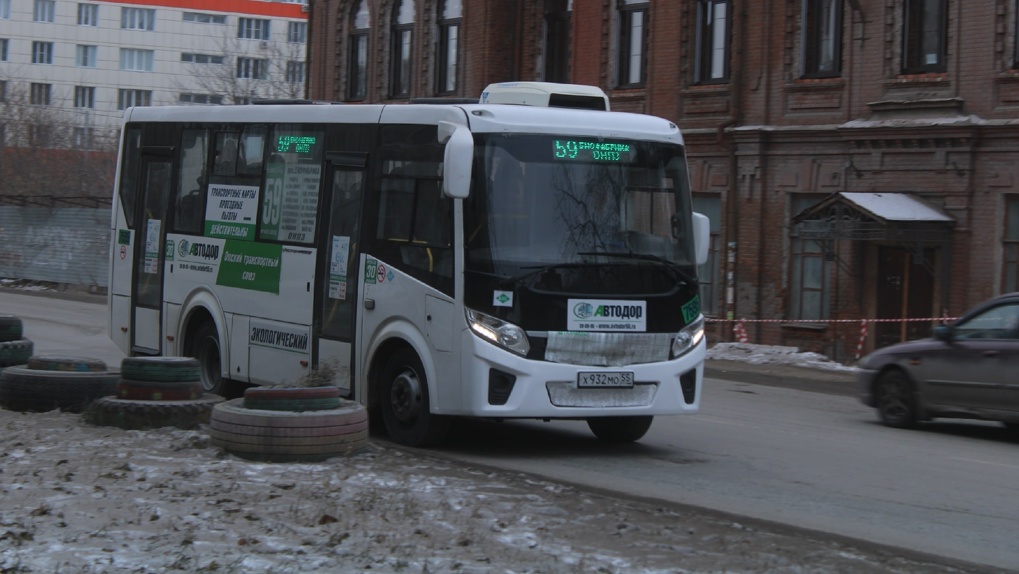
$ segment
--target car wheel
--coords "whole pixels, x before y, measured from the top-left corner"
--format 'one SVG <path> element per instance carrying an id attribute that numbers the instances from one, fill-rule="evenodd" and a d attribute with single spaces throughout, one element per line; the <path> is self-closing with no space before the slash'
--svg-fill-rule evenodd
<path id="1" fill-rule="evenodd" d="M 397 351 L 386 361 L 381 380 L 381 408 L 384 425 L 392 441 L 409 446 L 423 446 L 441 441 L 449 427 L 449 418 L 431 414 L 426 378 L 422 364 L 416 353 L 408 347 Z"/>
<path id="2" fill-rule="evenodd" d="M 608 442 L 634 442 L 643 437 L 649 429 L 653 420 L 653 416 L 627 416 L 625 417 L 600 417 L 587 419 L 588 426 L 598 439 Z"/>
<path id="3" fill-rule="evenodd" d="M 915 398 L 913 394 L 913 384 L 904 372 L 896 370 L 892 370 L 881 375 L 877 382 L 877 406 L 879 418 L 885 425 L 895 428 L 909 428 L 915 425 L 916 419 Z"/>

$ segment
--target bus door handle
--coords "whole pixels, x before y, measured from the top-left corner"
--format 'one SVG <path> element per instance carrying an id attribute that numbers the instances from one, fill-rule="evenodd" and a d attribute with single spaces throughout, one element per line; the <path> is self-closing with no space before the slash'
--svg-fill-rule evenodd
<path id="1" fill-rule="evenodd" d="M 365 309 L 369 310 L 373 310 L 375 307 L 375 303 L 374 299 L 366 298 L 364 301 L 364 305 Z"/>

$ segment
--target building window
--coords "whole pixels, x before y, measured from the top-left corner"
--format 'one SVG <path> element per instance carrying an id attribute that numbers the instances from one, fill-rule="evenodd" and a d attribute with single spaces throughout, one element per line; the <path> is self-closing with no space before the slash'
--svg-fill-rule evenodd
<path id="1" fill-rule="evenodd" d="M 221 95 L 201 94 L 181 93 L 179 96 L 179 103 L 206 104 L 221 105 L 223 102 L 223 98 Z"/>
<path id="2" fill-rule="evenodd" d="M 721 207 L 722 203 L 721 196 L 717 195 L 697 195 L 693 197 L 693 207 L 695 211 L 708 217 L 710 224 L 710 239 L 707 263 L 698 267 L 698 279 L 700 286 L 700 292 L 702 311 L 705 315 L 720 316 L 723 312 L 721 273 L 721 234 L 722 214 Z"/>
<path id="3" fill-rule="evenodd" d="M 90 149 L 94 140 L 94 128 L 76 127 L 73 130 L 73 146 L 80 149 Z"/>
<path id="4" fill-rule="evenodd" d="M 215 55 L 191 53 L 181 53 L 181 61 L 184 62 L 198 64 L 224 64 L 224 57 L 219 55 Z"/>
<path id="5" fill-rule="evenodd" d="M 7 80 L 0 80 L 0 102 L 7 102 Z"/>
<path id="6" fill-rule="evenodd" d="M 236 77 L 242 79 L 263 79 L 267 73 L 268 65 L 268 60 L 238 57 L 237 60 L 237 73 Z"/>
<path id="7" fill-rule="evenodd" d="M 729 78 L 729 68 L 731 5 L 730 0 L 697 0 L 695 83 L 709 83 L 726 82 Z"/>
<path id="8" fill-rule="evenodd" d="M 124 7 L 121 12 L 121 29 L 154 31 L 155 10 L 144 8 L 130 8 Z"/>
<path id="9" fill-rule="evenodd" d="M 53 54 L 53 42 L 46 42 L 34 41 L 32 44 L 32 64 L 52 64 Z"/>
<path id="10" fill-rule="evenodd" d="M 437 73 L 437 92 L 441 94 L 450 94 L 456 92 L 458 87 L 459 65 L 459 37 L 462 18 L 462 7 L 461 0 L 445 0 L 440 3 L 439 10 L 439 31 Z"/>
<path id="11" fill-rule="evenodd" d="M 88 45 L 76 45 L 76 56 L 75 65 L 82 67 L 96 67 L 97 55 L 97 47 Z"/>
<path id="12" fill-rule="evenodd" d="M 305 43 L 307 39 L 307 22 L 288 22 L 288 42 L 293 43 Z"/>
<path id="13" fill-rule="evenodd" d="M 226 16 L 193 12 L 183 12 L 183 21 L 201 23 L 222 24 L 226 24 Z"/>
<path id="14" fill-rule="evenodd" d="M 569 75 L 571 23 L 572 0 L 545 0 L 544 26 L 543 69 L 543 80 L 550 82 L 569 83 Z"/>
<path id="15" fill-rule="evenodd" d="M 1006 198 L 1004 231 L 1002 240 L 1004 257 L 1002 278 L 1003 282 L 1002 289 L 1003 293 L 1019 291 L 1019 196 L 1010 196 Z"/>
<path id="16" fill-rule="evenodd" d="M 348 89 L 347 98 L 351 100 L 362 100 L 366 98 L 367 78 L 367 59 L 370 19 L 368 9 L 365 0 L 360 0 L 356 5 L 356 10 L 353 14 L 354 18 L 350 38 L 348 70 Z"/>
<path id="17" fill-rule="evenodd" d="M 153 71 L 154 51 L 150 50 L 132 49 L 122 48 L 120 51 L 120 70 L 145 71 L 149 72 Z"/>
<path id="18" fill-rule="evenodd" d="M 147 90 L 123 89 L 118 89 L 118 110 L 123 110 L 130 107 L 147 106 L 151 106 L 151 91 Z"/>
<path id="19" fill-rule="evenodd" d="M 30 147 L 46 147 L 50 146 L 52 139 L 52 126 L 47 124 L 31 124 L 29 127 L 29 143 Z"/>
<path id="20" fill-rule="evenodd" d="M 0 61 L 8 61 L 9 53 L 9 40 L 4 38 L 5 39 L 0 39 Z"/>
<path id="21" fill-rule="evenodd" d="M 305 63 L 298 61 L 288 61 L 286 64 L 286 81 L 290 83 L 303 83 L 305 80 Z"/>
<path id="22" fill-rule="evenodd" d="M 0 19 L 10 19 L 10 10 L 11 0 L 0 0 Z"/>
<path id="23" fill-rule="evenodd" d="M 98 12 L 99 6 L 96 4 L 87 4 L 83 3 L 78 5 L 77 22 L 78 25 L 89 26 L 98 26 Z"/>
<path id="24" fill-rule="evenodd" d="M 79 108 L 95 108 L 95 87 L 85 86 L 75 86 L 74 91 L 74 107 Z"/>
<path id="25" fill-rule="evenodd" d="M 265 40 L 269 40 L 269 29 L 270 21 L 265 19 L 239 18 L 238 38 L 246 39 Z"/>
<path id="26" fill-rule="evenodd" d="M 829 284 L 830 264 L 821 244 L 816 240 L 797 237 L 794 227 L 791 236 L 791 269 L 789 310 L 791 319 L 822 321 L 829 318 Z M 791 203 L 792 213 L 797 214 L 817 203 L 824 196 L 806 195 L 793 196 Z"/>
<path id="27" fill-rule="evenodd" d="M 35 22 L 54 22 L 55 16 L 55 0 L 34 0 L 34 4 L 33 17 Z"/>
<path id="28" fill-rule="evenodd" d="M 34 105 L 50 105 L 52 88 L 51 84 L 45 83 L 30 83 L 30 103 Z"/>
<path id="29" fill-rule="evenodd" d="M 947 47 L 947 0 L 906 0 L 903 33 L 903 73 L 936 73 L 946 71 Z"/>
<path id="30" fill-rule="evenodd" d="M 394 10 L 391 35 L 392 39 L 392 49 L 390 53 L 391 63 L 391 85 L 390 96 L 395 97 L 408 97 L 411 92 L 411 61 L 414 20 L 414 6 L 413 0 L 400 0 Z"/>
<path id="31" fill-rule="evenodd" d="M 802 35 L 803 47 L 804 77 L 829 77 L 838 76 L 841 71 L 842 17 L 842 0 L 803 0 L 803 24 Z"/>
<path id="32" fill-rule="evenodd" d="M 619 35 L 618 66 L 619 70 L 618 85 L 622 87 L 641 86 L 645 81 L 648 3 L 646 0 L 619 0 Z"/>

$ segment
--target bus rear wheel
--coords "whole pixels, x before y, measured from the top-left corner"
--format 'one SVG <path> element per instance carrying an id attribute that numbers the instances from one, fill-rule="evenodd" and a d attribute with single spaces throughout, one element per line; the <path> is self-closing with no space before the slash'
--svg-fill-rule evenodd
<path id="1" fill-rule="evenodd" d="M 608 442 L 634 442 L 643 437 L 649 429 L 653 420 L 653 416 L 624 416 L 622 417 L 599 417 L 587 419 L 588 426 L 598 439 Z"/>
<path id="2" fill-rule="evenodd" d="M 227 380 L 223 378 L 219 337 L 215 324 L 207 320 L 196 329 L 187 346 L 187 355 L 198 360 L 200 367 L 200 379 L 205 392 L 223 396 L 227 396 Z"/>
<path id="3" fill-rule="evenodd" d="M 450 426 L 448 417 L 431 414 L 426 376 L 420 359 L 412 349 L 404 348 L 396 352 L 387 360 L 382 373 L 381 384 L 381 408 L 383 420 L 387 433 L 394 442 L 408 446 L 424 446 L 441 441 Z"/>

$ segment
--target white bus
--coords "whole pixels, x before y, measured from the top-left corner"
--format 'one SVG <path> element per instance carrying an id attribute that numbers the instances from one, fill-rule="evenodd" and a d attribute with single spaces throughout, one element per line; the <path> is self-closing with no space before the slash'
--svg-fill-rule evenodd
<path id="1" fill-rule="evenodd" d="M 366 404 L 395 442 L 418 446 L 441 440 L 452 416 L 586 420 L 597 437 L 611 441 L 634 441 L 645 434 L 654 416 L 698 411 L 706 351 L 696 269 L 707 257 L 708 219 L 692 212 L 685 152 L 679 128 L 665 119 L 626 113 L 499 104 L 391 105 L 259 105 L 139 107 L 125 112 L 113 210 L 109 300 L 110 336 L 127 355 L 194 356 L 201 362 L 205 389 L 216 394 L 237 395 L 238 384 L 295 384 L 308 375 L 326 376 L 348 397 Z"/>

